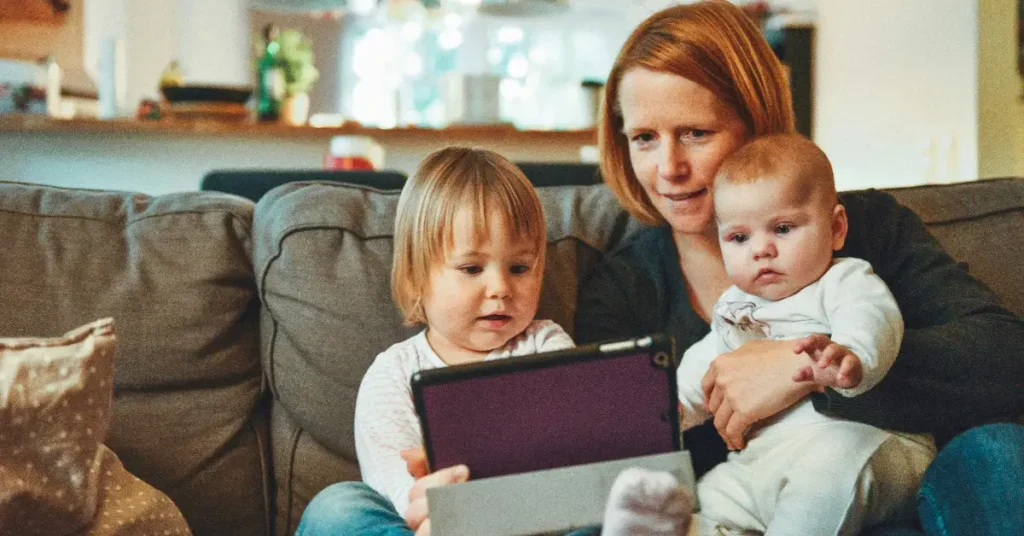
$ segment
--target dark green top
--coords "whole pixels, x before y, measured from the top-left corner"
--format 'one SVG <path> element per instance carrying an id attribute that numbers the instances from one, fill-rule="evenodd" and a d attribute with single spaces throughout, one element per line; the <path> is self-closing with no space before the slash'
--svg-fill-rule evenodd
<path id="1" fill-rule="evenodd" d="M 907 328 L 897 360 L 881 383 L 863 395 L 847 398 L 833 391 L 812 395 L 814 407 L 822 413 L 899 431 L 935 433 L 940 443 L 959 431 L 983 422 L 1013 418 L 1024 411 L 1024 322 L 1001 305 L 997 296 L 949 257 L 913 211 L 897 203 L 892 196 L 877 190 L 840 194 L 849 218 L 849 231 L 845 246 L 837 255 L 866 259 L 891 290 L 900 307 Z M 668 227 L 646 229 L 628 245 L 599 264 L 581 287 L 575 332 L 577 344 L 662 332 L 674 337 L 679 355 L 709 332 L 709 325 L 692 310 L 679 264 L 677 250 Z M 693 458 L 698 476 L 725 458 L 726 448 L 710 421 L 686 433 L 683 439 Z"/>

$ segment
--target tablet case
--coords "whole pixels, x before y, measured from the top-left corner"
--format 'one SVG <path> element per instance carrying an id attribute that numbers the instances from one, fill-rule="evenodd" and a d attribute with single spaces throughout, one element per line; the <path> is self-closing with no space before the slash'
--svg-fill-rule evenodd
<path id="1" fill-rule="evenodd" d="M 672 338 L 657 335 L 528 356 L 426 370 L 413 375 L 411 382 L 416 409 L 421 422 L 426 452 L 431 471 L 463 463 L 469 467 L 471 478 L 476 479 L 677 451 L 681 450 L 675 356 Z"/>

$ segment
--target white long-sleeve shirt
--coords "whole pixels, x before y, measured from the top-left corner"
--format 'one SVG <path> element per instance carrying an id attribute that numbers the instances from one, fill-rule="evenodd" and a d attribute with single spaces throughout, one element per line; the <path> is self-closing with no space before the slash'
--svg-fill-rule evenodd
<path id="1" fill-rule="evenodd" d="M 704 406 L 701 382 L 711 363 L 718 355 L 734 350 L 746 342 L 757 339 L 795 339 L 814 334 L 827 334 L 835 342 L 846 346 L 860 358 L 863 370 L 862 381 L 854 388 L 836 390 L 845 396 L 852 397 L 869 390 L 880 382 L 895 361 L 903 337 L 904 323 L 895 299 L 883 281 L 875 274 L 867 261 L 854 258 L 835 259 L 828 271 L 818 280 L 791 296 L 777 301 L 768 300 L 746 293 L 734 286 L 722 294 L 714 308 L 714 317 L 709 334 L 685 352 L 677 372 L 677 381 L 684 412 L 682 424 L 685 429 L 703 423 L 710 415 Z M 829 419 L 814 410 L 808 398 L 772 421 L 772 425 L 800 425 Z"/>
<path id="2" fill-rule="evenodd" d="M 396 344 L 379 354 L 364 376 L 357 395 L 354 428 L 356 449 L 363 481 L 390 500 L 400 515 L 404 515 L 408 505 L 408 495 L 414 481 L 400 455 L 401 451 L 422 446 L 422 432 L 414 406 L 410 382 L 412 375 L 419 371 L 447 366 L 430 346 L 424 331 L 406 340 Z M 526 330 L 486 356 L 485 361 L 571 348 L 575 345 L 568 334 L 557 324 L 549 320 L 538 320 L 531 323 Z"/>

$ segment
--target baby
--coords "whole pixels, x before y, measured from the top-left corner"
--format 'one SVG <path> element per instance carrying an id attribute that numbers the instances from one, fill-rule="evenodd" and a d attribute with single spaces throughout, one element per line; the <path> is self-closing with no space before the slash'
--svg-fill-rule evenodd
<path id="1" fill-rule="evenodd" d="M 678 373 L 683 429 L 695 426 L 709 418 L 700 381 L 714 358 L 756 339 L 801 339 L 795 351 L 811 355 L 808 365 L 794 372 L 794 381 L 811 381 L 852 398 L 876 385 L 894 363 L 902 340 L 903 322 L 894 297 L 865 260 L 833 257 L 843 247 L 848 227 L 845 209 L 838 201 L 831 167 L 825 154 L 810 141 L 797 135 L 774 135 L 755 139 L 725 159 L 715 179 L 713 194 L 723 260 L 732 285 L 716 302 L 710 334 L 685 352 Z M 705 475 L 697 485 L 701 523 L 726 532 L 823 535 L 860 533 L 862 527 L 914 518 L 918 481 L 936 452 L 931 437 L 900 434 L 819 414 L 807 398 L 754 430 L 746 447 Z"/>

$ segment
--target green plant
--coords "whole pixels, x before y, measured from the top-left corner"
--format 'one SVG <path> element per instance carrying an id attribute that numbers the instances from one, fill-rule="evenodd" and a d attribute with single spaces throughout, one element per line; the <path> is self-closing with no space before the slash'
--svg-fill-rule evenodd
<path id="1" fill-rule="evenodd" d="M 292 29 L 285 29 L 280 33 L 279 41 L 281 46 L 280 55 L 286 84 L 285 91 L 287 95 L 294 95 L 300 93 L 307 93 L 319 77 L 319 72 L 314 63 L 314 58 L 311 41 L 303 35 L 300 31 Z"/>
<path id="2" fill-rule="evenodd" d="M 282 70 L 285 83 L 285 95 L 290 96 L 308 92 L 319 77 L 319 70 L 315 67 L 311 41 L 300 31 L 295 29 L 282 29 L 277 37 L 279 48 L 277 54 L 278 62 Z M 256 58 L 257 63 L 264 50 L 259 44 L 263 39 L 254 39 Z"/>

